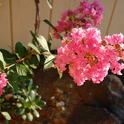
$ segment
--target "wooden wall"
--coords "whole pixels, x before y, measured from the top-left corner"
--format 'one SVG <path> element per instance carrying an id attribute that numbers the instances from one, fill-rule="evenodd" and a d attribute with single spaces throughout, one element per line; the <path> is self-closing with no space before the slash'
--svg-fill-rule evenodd
<path id="1" fill-rule="evenodd" d="M 0 46 L 1 48 L 5 48 L 11 50 L 14 45 L 17 41 L 21 41 L 25 43 L 26 44 L 31 40 L 30 31 L 30 30 L 34 30 L 35 7 L 34 1 L 35 0 L 0 0 Z M 117 0 L 117 3 L 113 18 L 110 27 L 109 32 L 110 34 L 115 33 L 120 33 L 120 32 L 124 33 L 124 16 L 123 11 L 124 13 L 124 6 L 123 8 L 124 2 L 124 0 Z M 77 5 L 78 5 L 79 1 L 80 0 L 54 0 L 52 19 L 52 23 L 55 24 L 59 18 L 61 13 L 66 9 L 68 8 L 72 8 Z M 40 0 L 40 13 L 41 21 L 40 34 L 46 37 L 47 39 L 48 33 L 48 25 L 45 24 L 42 20 L 46 18 L 49 19 L 50 10 L 48 6 L 47 5 L 46 0 Z M 111 13 L 113 8 L 114 3 L 116 0 L 101 0 L 102 4 L 103 3 L 105 10 L 104 18 L 100 28 L 102 31 L 102 35 L 104 36 L 106 32 L 109 22 Z M 53 44 L 53 48 L 55 48 L 59 45 L 59 41 L 56 41 L 51 44 Z"/>

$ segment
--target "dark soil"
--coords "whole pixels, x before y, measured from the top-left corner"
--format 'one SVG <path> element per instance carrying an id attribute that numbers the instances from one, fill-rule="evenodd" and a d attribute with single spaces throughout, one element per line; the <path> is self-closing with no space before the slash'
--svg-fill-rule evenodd
<path id="1" fill-rule="evenodd" d="M 123 85 L 120 79 L 114 75 L 107 76 L 105 80 L 100 84 L 94 84 L 91 82 L 87 81 L 84 85 L 79 87 L 75 85 L 72 79 L 66 72 L 60 80 L 56 70 L 52 69 L 48 70 L 44 72 L 43 71 L 42 69 L 38 69 L 35 73 L 34 81 L 38 86 L 39 84 L 39 92 L 41 95 L 43 100 L 46 101 L 46 105 L 40 112 L 41 117 L 40 118 L 35 120 L 31 123 L 32 122 L 25 122 L 21 120 L 19 121 L 14 120 L 11 124 L 123 124 L 124 120 L 124 98 L 123 93 L 124 95 Z"/>

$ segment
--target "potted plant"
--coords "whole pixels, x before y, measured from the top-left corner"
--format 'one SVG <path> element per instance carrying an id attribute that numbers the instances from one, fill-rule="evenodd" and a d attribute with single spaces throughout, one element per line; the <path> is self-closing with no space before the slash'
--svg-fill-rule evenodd
<path id="1" fill-rule="evenodd" d="M 102 40 L 100 32 L 96 27 L 101 22 L 103 15 L 103 8 L 99 1 L 95 0 L 91 2 L 85 0 L 80 2 L 80 5 L 74 9 L 65 11 L 55 27 L 50 21 L 46 19 L 43 21 L 53 28 L 53 36 L 50 35 L 49 40 L 53 40 L 53 38 L 60 39 L 61 41 L 61 45 L 58 49 L 54 51 L 50 49 L 50 45 L 43 36 L 38 34 L 39 24 L 39 9 L 38 7 L 39 1 L 35 0 L 36 4 L 36 12 L 35 33 L 31 32 L 32 40 L 26 48 L 21 42 L 16 43 L 15 47 L 15 51 L 16 52 L 12 53 L 4 49 L 0 49 L 0 66 L 1 70 L 0 77 L 1 84 L 0 91 L 1 95 L 0 100 L 0 110 L 1 114 L 5 117 L 7 124 L 11 120 L 11 116 L 18 116 L 25 120 L 32 121 L 34 116 L 39 117 L 40 116 L 38 110 L 42 108 L 46 104 L 46 108 L 42 110 L 42 123 L 48 123 L 50 122 L 55 124 L 66 123 L 61 117 L 68 109 L 70 113 L 65 113 L 70 116 L 72 111 L 71 107 L 67 107 L 67 110 L 65 106 L 69 105 L 68 103 L 69 97 L 69 93 L 73 95 L 78 90 L 75 97 L 71 97 L 80 102 L 84 99 L 83 103 L 90 105 L 94 105 L 98 106 L 99 103 L 93 102 L 92 98 L 103 98 L 110 93 L 117 97 L 123 92 L 123 85 L 120 80 L 115 83 L 119 87 L 116 91 L 111 83 L 112 81 L 110 77 L 115 76 L 108 76 L 108 74 L 113 73 L 113 74 L 122 75 L 121 71 L 124 69 L 123 59 L 124 39 L 124 34 L 114 34 L 110 36 L 105 36 Z M 50 81 L 54 80 L 55 82 L 51 84 L 43 83 L 42 85 L 41 83 L 42 89 L 41 93 L 43 97 L 43 101 L 38 93 L 38 86 L 34 85 L 35 79 L 34 73 L 38 73 L 33 70 L 42 67 L 42 78 L 47 77 L 44 79 Z M 59 77 L 61 78 L 63 73 L 65 78 L 59 80 L 57 75 L 55 69 L 58 70 Z M 88 97 L 86 94 L 88 87 L 92 92 L 92 88 L 94 89 L 92 93 L 88 91 Z M 64 81 L 69 83 L 60 85 L 59 81 Z M 74 123 L 81 123 L 81 121 L 74 121 Z M 47 97 L 49 93 L 53 95 L 48 97 Z M 51 1 L 48 1 L 48 2 L 51 7 Z M 55 73 L 56 80 L 53 79 Z M 107 94 L 102 95 L 102 91 Z M 107 113 L 102 108 L 103 113 Z M 48 109 L 52 111 L 49 114 Z M 55 70 L 51 70 L 52 66 Z M 77 86 L 81 86 L 81 88 L 77 88 Z M 73 106 L 75 103 L 75 101 L 71 100 L 73 101 Z M 94 111 L 98 111 L 95 108 Z M 43 70 L 48 70 L 44 72 Z M 81 95 L 83 93 L 86 95 Z M 78 104 L 76 101 L 76 106 Z M 52 77 L 49 76 L 52 74 Z M 110 119 L 112 118 L 110 115 Z"/>

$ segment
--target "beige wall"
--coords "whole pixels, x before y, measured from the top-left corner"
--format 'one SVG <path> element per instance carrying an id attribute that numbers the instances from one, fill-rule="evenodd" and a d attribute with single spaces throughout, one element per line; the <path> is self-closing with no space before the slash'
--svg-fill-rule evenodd
<path id="1" fill-rule="evenodd" d="M 34 30 L 34 21 L 35 11 L 34 0 L 11 0 L 12 2 L 12 24 L 14 25 L 11 25 L 10 16 L 10 0 L 0 0 L 0 1 L 2 4 L 0 7 L 0 47 L 2 48 L 6 48 L 11 50 L 12 46 L 12 44 L 14 44 L 18 41 L 23 41 L 26 45 L 31 39 L 31 37 L 29 32 L 30 30 Z M 118 0 L 118 2 L 116 8 L 110 28 L 109 32 L 110 34 L 115 33 L 120 33 L 120 32 L 124 33 L 124 14 L 123 16 L 124 9 L 123 4 L 124 6 L 124 0 Z M 77 5 L 79 0 L 54 0 L 53 14 L 52 17 L 52 22 L 54 25 L 59 18 L 61 13 L 67 8 L 71 8 Z M 40 11 L 41 21 L 40 34 L 44 35 L 47 39 L 48 33 L 48 27 L 42 20 L 46 18 L 49 18 L 49 15 L 50 11 L 47 5 L 46 0 L 40 0 Z M 103 21 L 100 28 L 102 31 L 102 35 L 104 36 L 106 31 L 112 10 L 113 4 L 115 0 L 101 0 L 105 8 L 105 12 Z M 56 41 L 52 43 L 54 48 L 58 46 L 59 44 L 60 43 Z"/>

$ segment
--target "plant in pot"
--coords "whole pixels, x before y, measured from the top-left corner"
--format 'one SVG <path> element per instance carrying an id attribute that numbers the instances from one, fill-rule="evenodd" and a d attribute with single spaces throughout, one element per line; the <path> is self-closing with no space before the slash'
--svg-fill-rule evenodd
<path id="1" fill-rule="evenodd" d="M 42 108 L 46 104 L 41 98 L 37 91 L 38 87 L 33 84 L 34 70 L 40 66 L 41 66 L 45 69 L 43 70 L 53 67 L 57 69 L 61 78 L 64 71 L 68 71 L 70 76 L 72 77 L 75 83 L 79 86 L 83 85 L 88 82 L 88 80 L 95 84 L 100 84 L 109 73 L 110 70 L 112 74 L 122 75 L 121 71 L 124 69 L 123 59 L 124 42 L 124 38 L 123 34 L 114 34 L 110 36 L 105 36 L 102 40 L 100 32 L 96 27 L 101 22 L 103 15 L 103 8 L 99 2 L 100 1 L 95 0 L 91 2 L 85 0 L 80 2 L 80 4 L 77 8 L 64 12 L 61 18 L 58 22 L 58 26 L 54 26 L 50 21 L 46 19 L 43 21 L 53 28 L 53 37 L 50 35 L 51 36 L 49 40 L 56 38 L 61 40 L 61 46 L 57 50 L 56 54 L 54 54 L 44 37 L 38 34 L 39 24 L 39 15 L 37 12 L 36 14 L 35 33 L 31 32 L 32 38 L 32 43 L 31 41 L 26 48 L 21 42 L 16 43 L 15 48 L 15 52 L 11 54 L 8 50 L 0 49 L 0 66 L 1 70 L 0 77 L 1 84 L 0 91 L 1 95 L 0 100 L 0 110 L 1 114 L 5 117 L 7 124 L 11 118 L 10 115 L 15 116 L 15 115 L 20 116 L 25 120 L 33 121 L 33 116 L 39 117 L 39 113 L 37 110 Z M 38 5 L 39 1 L 35 0 L 36 4 L 36 9 L 39 13 Z M 64 105 L 61 101 L 57 106 Z M 50 8 L 51 6 L 51 1 L 48 1 Z M 52 96 L 53 101 L 56 100 Z M 62 91 L 56 91 L 60 93 Z"/>
<path id="2" fill-rule="evenodd" d="M 103 108 L 107 108 L 108 111 L 120 118 L 119 119 L 123 120 L 123 117 L 120 115 L 124 112 L 119 111 L 122 110 L 122 105 L 117 104 L 117 101 L 122 101 L 119 103 L 123 104 L 123 95 L 124 91 L 123 88 L 123 84 L 118 77 L 114 76 L 117 75 L 123 75 L 122 70 L 124 69 L 123 58 L 123 51 L 124 35 L 120 33 L 121 34 L 115 34 L 106 36 L 102 39 L 100 31 L 96 28 L 100 23 L 102 19 L 103 15 L 103 8 L 100 3 L 101 2 L 96 0 L 92 2 L 86 1 L 85 0 L 80 2 L 80 5 L 76 8 L 69 10 L 65 11 L 62 15 L 56 26 L 52 25 L 48 20 L 44 20 L 48 25 L 52 27 L 54 36 L 53 37 L 61 40 L 61 46 L 57 50 L 57 54 L 55 59 L 54 64 L 58 71 L 61 78 L 63 73 L 69 72 L 69 74 L 78 86 L 85 86 L 82 88 L 77 88 L 76 92 L 81 92 L 79 93 L 84 104 L 85 104 L 86 95 L 87 96 L 88 105 L 98 106 L 102 106 Z M 92 97 L 92 87 L 95 91 L 95 95 L 92 101 L 89 102 L 88 99 L 91 94 Z M 74 115 L 72 118 L 71 124 L 74 123 L 80 123 L 73 120 Z M 97 103 L 96 99 L 102 101 L 102 104 Z M 66 85 L 67 82 L 71 82 L 68 80 L 62 85 Z M 98 87 L 102 91 L 97 91 Z M 113 96 L 109 97 L 108 91 L 111 95 Z M 91 81 L 90 83 L 91 86 L 89 86 L 89 81 Z M 98 98 L 98 93 L 101 98 Z M 114 103 L 110 105 L 111 101 Z M 114 75 L 109 75 L 113 73 Z M 100 87 L 98 86 L 102 86 L 102 88 Z M 81 95 L 84 93 L 85 95 Z M 89 94 L 89 96 L 87 95 L 85 94 Z M 104 96 L 104 100 L 102 99 Z M 85 90 L 83 91 L 80 90 Z"/>

